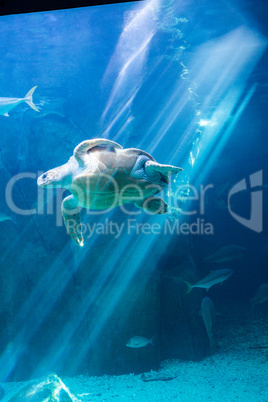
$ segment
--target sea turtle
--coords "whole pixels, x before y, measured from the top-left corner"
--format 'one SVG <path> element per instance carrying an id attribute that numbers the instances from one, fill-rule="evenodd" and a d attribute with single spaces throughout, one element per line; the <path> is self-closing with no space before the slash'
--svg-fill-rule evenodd
<path id="1" fill-rule="evenodd" d="M 74 150 L 73 155 L 66 164 L 55 168 L 41 175 L 37 182 L 40 187 L 60 187 L 67 188 L 72 194 L 66 197 L 62 203 L 62 214 L 67 231 L 78 245 L 83 246 L 83 239 L 80 221 L 80 211 L 82 207 L 97 210 L 105 210 L 132 202 L 138 207 L 157 214 L 167 213 L 167 204 L 160 198 L 153 196 L 169 184 L 168 176 L 180 172 L 181 168 L 157 163 L 151 155 L 144 151 L 133 148 L 123 149 L 121 145 L 106 139 L 92 139 L 81 142 Z"/>

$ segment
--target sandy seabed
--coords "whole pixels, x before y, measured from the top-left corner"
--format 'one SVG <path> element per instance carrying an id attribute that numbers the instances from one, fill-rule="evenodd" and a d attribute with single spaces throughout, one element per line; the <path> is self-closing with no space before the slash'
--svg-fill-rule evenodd
<path id="1" fill-rule="evenodd" d="M 90 377 L 82 375 L 73 378 L 65 377 L 60 377 L 70 391 L 74 401 L 90 402 L 97 401 L 163 401 L 167 400 L 188 401 L 241 401 L 268 402 L 268 316 L 266 310 L 256 316 L 241 315 L 238 308 L 232 315 L 232 319 L 226 326 L 223 320 L 219 327 L 219 335 L 217 343 L 217 351 L 214 356 L 208 357 L 199 362 L 185 361 L 175 359 L 163 361 L 159 370 L 137 375 L 131 374 L 116 376 L 105 375 L 100 377 Z M 7 402 L 20 389 L 28 382 L 1 384 L 5 391 L 5 397 L 0 401 Z"/>

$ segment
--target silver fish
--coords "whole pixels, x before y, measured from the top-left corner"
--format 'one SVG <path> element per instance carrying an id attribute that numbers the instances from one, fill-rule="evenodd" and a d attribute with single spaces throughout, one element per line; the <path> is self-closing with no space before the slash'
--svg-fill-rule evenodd
<path id="1" fill-rule="evenodd" d="M 153 346 L 153 338 L 149 339 L 145 337 L 139 336 L 133 336 L 135 337 L 130 338 L 127 343 L 126 346 L 132 348 L 139 348 L 147 346 L 148 344 L 152 344 Z"/>
<path id="2" fill-rule="evenodd" d="M 212 301 L 209 297 L 205 297 L 202 301 L 201 306 L 201 312 L 204 323 L 207 333 L 209 340 L 211 354 L 215 354 L 216 347 L 214 335 L 214 326 L 216 314 L 214 305 Z"/>
<path id="3" fill-rule="evenodd" d="M 187 293 L 189 293 L 194 287 L 199 288 L 203 288 L 207 290 L 208 291 L 212 286 L 216 284 L 221 283 L 230 277 L 233 273 L 234 272 L 230 269 L 222 269 L 218 270 L 213 270 L 204 278 L 199 281 L 195 284 L 193 285 L 186 281 L 183 282 L 187 285 Z"/>
<path id="4" fill-rule="evenodd" d="M 32 96 L 37 86 L 35 86 L 26 94 L 24 98 L 16 98 L 0 97 L 0 115 L 5 115 L 3 116 L 9 117 L 9 112 L 13 109 L 19 104 L 25 102 L 33 109 L 39 112 L 39 111 L 35 105 L 32 100 Z"/>
<path id="5" fill-rule="evenodd" d="M 252 300 L 253 303 L 256 304 L 260 304 L 268 300 L 268 283 L 263 283 L 262 286 L 261 284 L 257 290 L 256 294 Z"/>
<path id="6" fill-rule="evenodd" d="M 247 250 L 246 248 L 236 245 L 230 245 L 221 248 L 213 254 L 205 258 L 206 263 L 207 262 L 214 263 L 220 263 L 237 259 L 244 257 L 245 254 Z"/>
<path id="7" fill-rule="evenodd" d="M 4 213 L 0 212 L 0 222 L 9 221 L 7 220 L 11 221 L 16 224 L 16 223 L 13 218 L 8 215 Z"/>

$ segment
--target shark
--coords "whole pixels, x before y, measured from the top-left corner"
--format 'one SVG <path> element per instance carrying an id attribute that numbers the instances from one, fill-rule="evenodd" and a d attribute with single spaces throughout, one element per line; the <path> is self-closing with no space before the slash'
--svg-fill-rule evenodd
<path id="1" fill-rule="evenodd" d="M 0 115 L 4 116 L 9 117 L 9 112 L 15 108 L 15 107 L 21 103 L 25 102 L 34 110 L 39 112 L 38 108 L 37 108 L 33 102 L 32 97 L 33 94 L 37 86 L 35 86 L 26 94 L 24 98 L 18 98 L 0 97 Z"/>

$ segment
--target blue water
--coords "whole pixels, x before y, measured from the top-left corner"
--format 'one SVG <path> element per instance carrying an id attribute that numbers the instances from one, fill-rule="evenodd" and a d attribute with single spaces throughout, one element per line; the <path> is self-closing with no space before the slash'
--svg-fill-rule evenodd
<path id="1" fill-rule="evenodd" d="M 205 290 L 193 289 L 187 300 L 183 280 L 195 283 L 213 269 L 230 268 L 234 274 L 220 286 L 213 287 L 208 294 L 215 304 L 244 305 L 245 312 L 252 308 L 250 302 L 260 285 L 268 282 L 267 265 L 267 155 L 267 29 L 263 20 L 267 7 L 256 11 L 249 2 L 242 3 L 175 1 L 149 1 L 0 17 L 0 97 L 23 98 L 32 87 L 37 86 L 32 99 L 39 113 L 23 102 L 11 110 L 8 117 L 0 115 L 0 177 L 1 211 L 4 217 L 0 222 L 1 266 L 0 297 L 0 381 L 27 380 L 55 371 L 59 375 L 75 375 L 83 373 L 94 375 L 140 372 L 158 368 L 161 360 L 168 358 L 201 359 L 209 354 L 206 334 L 198 314 Z M 162 195 L 168 205 L 167 215 L 148 215 L 131 204 L 123 211 L 119 208 L 99 214 L 82 213 L 85 245 L 80 249 L 65 231 L 59 205 L 69 191 L 60 189 L 43 190 L 37 187 L 37 177 L 48 170 L 66 163 L 79 143 L 92 138 L 110 139 L 125 148 L 137 148 L 148 152 L 160 163 L 181 167 L 184 171 L 172 177 L 171 184 Z M 231 245 L 246 248 L 246 256 L 211 266 L 203 259 L 219 249 Z M 134 352 L 125 346 L 128 339 L 137 335 L 157 339 L 154 347 Z M 268 301 L 253 307 L 261 317 L 267 317 Z"/>

